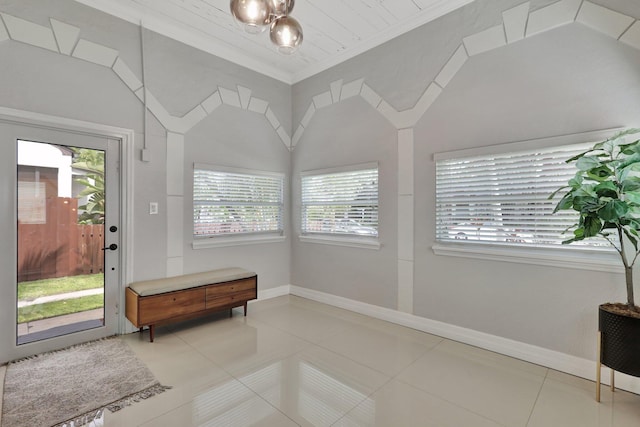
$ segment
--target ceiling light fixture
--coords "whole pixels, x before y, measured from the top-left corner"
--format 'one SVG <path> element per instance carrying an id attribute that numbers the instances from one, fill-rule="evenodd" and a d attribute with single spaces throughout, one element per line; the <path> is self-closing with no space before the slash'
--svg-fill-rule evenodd
<path id="1" fill-rule="evenodd" d="M 258 34 L 264 32 L 269 26 L 270 32 L 270 39 L 276 45 L 279 52 L 285 54 L 292 54 L 299 46 L 302 42 L 303 38 L 303 33 L 301 25 L 293 18 L 289 16 L 294 6 L 295 0 L 230 0 L 230 7 L 231 12 L 236 21 L 242 26 L 247 33 L 254 34 Z"/>

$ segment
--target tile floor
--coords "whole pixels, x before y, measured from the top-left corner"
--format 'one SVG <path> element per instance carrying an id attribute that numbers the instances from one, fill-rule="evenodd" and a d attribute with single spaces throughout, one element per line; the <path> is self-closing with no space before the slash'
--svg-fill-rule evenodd
<path id="1" fill-rule="evenodd" d="M 292 296 L 251 303 L 247 319 L 238 312 L 231 319 L 221 314 L 214 319 L 200 320 L 158 329 L 155 343 L 148 343 L 148 332 L 122 337 L 164 384 L 174 386 L 169 391 L 115 413 L 106 412 L 103 419 L 94 425 L 159 427 L 166 426 L 345 426 L 532 427 L 640 427 L 640 396 L 622 391 L 611 392 L 603 387 L 602 404 L 594 402 L 594 383 L 542 367 L 357 314 Z M 0 381 L 4 371 L 0 367 Z"/>

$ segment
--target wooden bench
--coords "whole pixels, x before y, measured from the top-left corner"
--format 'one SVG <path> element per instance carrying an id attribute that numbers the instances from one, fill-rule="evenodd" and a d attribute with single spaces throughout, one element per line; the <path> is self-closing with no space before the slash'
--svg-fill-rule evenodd
<path id="1" fill-rule="evenodd" d="M 150 342 L 154 341 L 155 326 L 199 317 L 228 308 L 231 316 L 233 307 L 244 306 L 244 315 L 247 316 L 247 302 L 257 298 L 257 277 L 256 273 L 239 268 L 226 268 L 211 271 L 132 283 L 126 289 L 126 318 L 142 331 L 144 326 L 148 326 L 150 333 Z"/>

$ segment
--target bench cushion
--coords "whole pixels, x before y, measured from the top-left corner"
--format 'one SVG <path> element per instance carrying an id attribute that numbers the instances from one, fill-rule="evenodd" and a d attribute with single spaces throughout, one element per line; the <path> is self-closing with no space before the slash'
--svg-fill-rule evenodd
<path id="1" fill-rule="evenodd" d="M 204 272 L 165 278 L 156 279 L 131 283 L 129 287 L 140 296 L 146 296 L 182 290 L 205 285 L 237 280 L 248 278 L 256 276 L 256 273 L 240 268 L 226 268 Z"/>

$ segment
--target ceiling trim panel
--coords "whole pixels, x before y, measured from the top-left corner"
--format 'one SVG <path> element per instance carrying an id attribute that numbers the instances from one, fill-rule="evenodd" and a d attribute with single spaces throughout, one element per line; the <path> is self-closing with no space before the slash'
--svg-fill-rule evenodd
<path id="1" fill-rule="evenodd" d="M 289 84 L 296 83 L 350 59 L 362 53 L 470 3 L 475 0 L 350 0 L 346 2 L 339 0 L 297 0 L 293 14 L 301 23 L 305 32 L 305 42 L 298 52 L 291 56 L 278 55 L 270 44 L 268 35 L 248 36 L 234 24 L 227 6 L 228 0 L 193 0 L 177 2 L 173 0 L 75 0 L 80 3 L 125 20 L 265 75 Z"/>

